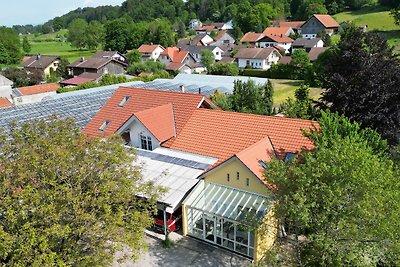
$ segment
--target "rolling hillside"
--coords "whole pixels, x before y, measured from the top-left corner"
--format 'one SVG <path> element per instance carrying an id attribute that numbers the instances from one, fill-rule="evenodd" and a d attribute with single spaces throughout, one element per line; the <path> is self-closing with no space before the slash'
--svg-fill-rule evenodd
<path id="1" fill-rule="evenodd" d="M 390 44 L 396 46 L 397 51 L 400 51 L 400 26 L 395 25 L 393 17 L 390 16 L 388 9 L 380 6 L 373 7 L 367 7 L 357 11 L 352 11 L 344 12 L 334 15 L 334 18 L 340 23 L 344 21 L 351 21 L 357 24 L 367 24 L 369 30 L 375 30 L 380 31 L 385 33 Z"/>

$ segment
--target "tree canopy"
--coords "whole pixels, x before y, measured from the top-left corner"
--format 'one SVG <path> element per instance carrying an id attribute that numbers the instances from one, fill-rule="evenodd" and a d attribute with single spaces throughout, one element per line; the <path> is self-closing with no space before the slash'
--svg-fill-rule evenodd
<path id="1" fill-rule="evenodd" d="M 380 34 L 373 32 L 364 33 L 353 26 L 348 26 L 343 33 L 337 47 L 330 49 L 318 59 L 316 65 L 320 66 L 318 71 L 323 85 L 326 89 L 322 95 L 321 106 L 343 114 L 353 120 L 358 122 L 364 127 L 375 129 L 392 144 L 400 143 L 400 91 L 397 87 L 400 83 L 400 78 L 398 74 L 400 70 L 400 60 L 393 55 L 393 48 L 389 48 L 386 40 Z"/>
<path id="2" fill-rule="evenodd" d="M 21 51 L 21 44 L 20 39 L 18 33 L 14 30 L 10 28 L 4 27 L 0 27 L 0 64 L 16 64 L 20 62 L 22 56 Z"/>
<path id="3" fill-rule="evenodd" d="M 360 126 L 337 114 L 323 112 L 320 121 L 320 130 L 313 132 L 310 136 L 316 145 L 315 151 L 302 153 L 300 159 L 287 162 L 273 160 L 265 170 L 265 180 L 275 185 L 274 190 L 277 202 L 276 214 L 281 224 L 285 226 L 288 236 L 294 236 L 296 261 L 300 266 L 378 266 L 394 266 L 399 263 L 400 243 L 400 223 L 398 219 L 400 215 L 400 175 L 398 166 L 388 157 L 386 144 L 374 130 L 361 130 Z"/>
<path id="4" fill-rule="evenodd" d="M 127 151 L 118 137 L 103 141 L 99 139 L 90 139 L 82 135 L 72 120 L 49 119 L 50 121 L 38 121 L 28 124 L 10 126 L 9 135 L 0 140 L 0 265 L 9 266 L 107 266 L 113 258 L 114 252 L 124 246 L 129 246 L 135 256 L 144 247 L 143 236 L 145 227 L 150 225 L 152 221 L 150 216 L 154 210 L 158 189 L 151 184 L 144 182 L 140 174 L 140 169 L 132 164 L 135 160 L 134 151 Z M 138 194 L 148 196 L 147 200 L 137 197 Z"/>

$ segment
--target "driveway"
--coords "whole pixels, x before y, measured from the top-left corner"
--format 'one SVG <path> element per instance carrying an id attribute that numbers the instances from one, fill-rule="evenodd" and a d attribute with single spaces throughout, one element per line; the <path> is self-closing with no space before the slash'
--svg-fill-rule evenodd
<path id="1" fill-rule="evenodd" d="M 149 245 L 148 250 L 142 254 L 138 261 L 134 262 L 127 262 L 123 264 L 114 263 L 112 267 L 145 267 L 156 266 L 179 267 L 185 267 L 189 266 L 198 267 L 244 267 L 251 266 L 250 260 L 235 254 L 188 237 L 183 237 L 179 234 L 173 233 L 170 234 L 170 239 L 174 241 L 174 245 L 170 248 L 165 248 L 161 242 L 161 235 L 148 231 L 147 230 L 145 240 Z"/>

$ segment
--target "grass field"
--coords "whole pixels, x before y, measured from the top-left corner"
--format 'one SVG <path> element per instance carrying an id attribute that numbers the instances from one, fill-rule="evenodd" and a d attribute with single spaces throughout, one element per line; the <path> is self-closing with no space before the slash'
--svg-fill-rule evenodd
<path id="1" fill-rule="evenodd" d="M 274 102 L 274 106 L 277 107 L 289 97 L 293 97 L 294 99 L 294 93 L 297 88 L 301 85 L 302 81 L 295 80 L 275 79 L 270 79 L 274 86 L 274 96 L 273 98 Z M 318 99 L 322 93 L 322 89 L 320 88 L 315 88 L 311 87 L 310 90 L 310 96 L 314 99 Z"/>
<path id="2" fill-rule="evenodd" d="M 82 57 L 91 57 L 96 51 L 80 50 L 73 47 L 67 42 L 65 42 L 65 38 L 68 30 L 60 30 L 60 31 L 53 33 L 38 35 L 27 35 L 30 42 L 32 48 L 30 54 L 37 54 L 39 53 L 43 55 L 56 55 L 65 58 L 69 61 L 72 62 Z"/>
<path id="3" fill-rule="evenodd" d="M 388 13 L 390 12 L 387 8 L 379 6 L 372 7 L 367 7 L 357 11 L 352 11 L 344 12 L 334 15 L 334 17 L 338 23 L 345 21 L 351 21 L 357 24 L 368 24 L 368 30 L 376 30 L 384 33 L 386 36 L 390 45 L 394 45 L 399 51 L 400 47 L 400 26 L 395 25 L 393 17 Z"/>

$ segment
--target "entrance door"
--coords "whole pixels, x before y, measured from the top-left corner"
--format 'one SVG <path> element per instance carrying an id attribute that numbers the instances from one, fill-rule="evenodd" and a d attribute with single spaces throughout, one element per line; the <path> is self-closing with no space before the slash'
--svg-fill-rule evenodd
<path id="1" fill-rule="evenodd" d="M 215 243 L 215 217 L 210 215 L 205 214 L 204 219 L 204 224 L 205 232 L 204 230 L 205 239 L 210 242 Z"/>

